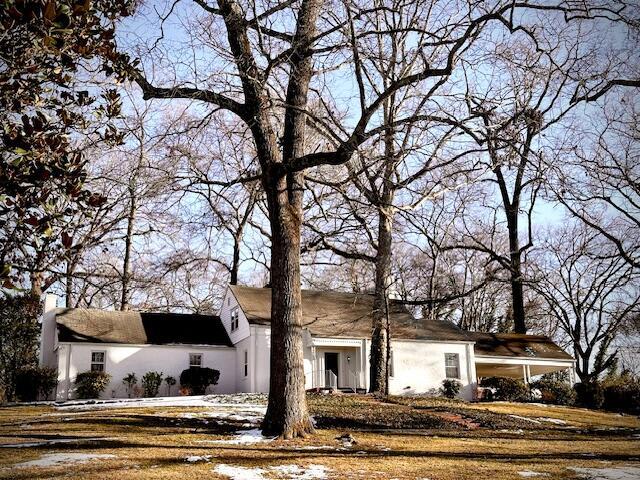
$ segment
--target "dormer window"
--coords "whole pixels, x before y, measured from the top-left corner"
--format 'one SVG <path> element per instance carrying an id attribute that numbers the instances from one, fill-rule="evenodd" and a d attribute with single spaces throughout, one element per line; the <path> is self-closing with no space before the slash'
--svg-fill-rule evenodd
<path id="1" fill-rule="evenodd" d="M 232 333 L 233 332 L 237 330 L 239 326 L 239 312 L 238 308 L 234 308 L 231 312 L 231 323 L 230 328 Z"/>

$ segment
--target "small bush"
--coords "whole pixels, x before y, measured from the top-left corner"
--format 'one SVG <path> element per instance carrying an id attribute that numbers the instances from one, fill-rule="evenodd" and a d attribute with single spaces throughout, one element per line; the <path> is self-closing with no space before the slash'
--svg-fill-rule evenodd
<path id="1" fill-rule="evenodd" d="M 215 385 L 218 383 L 220 372 L 217 370 L 205 367 L 190 367 L 187 369 L 182 371 L 180 378 L 180 383 L 182 387 L 188 389 L 192 395 L 204 395 L 206 388 L 210 385 Z"/>
<path id="2" fill-rule="evenodd" d="M 604 397 L 603 408 L 609 410 L 634 414 L 640 414 L 640 379 L 628 372 L 623 372 L 620 374 L 608 375 L 603 382 L 603 395 Z"/>
<path id="3" fill-rule="evenodd" d="M 593 380 L 595 381 L 584 382 L 575 384 L 574 388 L 576 395 L 576 404 L 583 407 L 594 409 L 598 409 L 602 407 L 604 402 L 604 393 L 603 388 L 600 382 Z"/>
<path id="4" fill-rule="evenodd" d="M 561 405 L 574 405 L 576 398 L 576 394 L 572 387 L 565 381 L 555 379 L 544 375 L 541 379 L 530 384 L 532 390 L 536 389 L 540 391 L 542 396 L 541 400 L 546 403 Z"/>
<path id="5" fill-rule="evenodd" d="M 137 384 L 137 377 L 135 373 L 130 373 L 124 377 L 122 381 L 124 385 L 125 383 L 127 393 L 129 398 L 131 398 L 132 394 L 133 392 L 134 394 L 134 388 Z"/>
<path id="6" fill-rule="evenodd" d="M 441 394 L 447 398 L 452 399 L 456 397 L 460 391 L 462 386 L 461 382 L 457 380 L 453 379 L 446 379 L 442 381 L 442 386 L 440 390 Z"/>
<path id="7" fill-rule="evenodd" d="M 88 371 L 77 374 L 75 382 L 76 388 L 76 394 L 79 399 L 88 399 L 99 398 L 100 395 L 106 388 L 111 379 L 111 376 L 105 372 L 95 371 Z"/>
<path id="8" fill-rule="evenodd" d="M 489 377 L 482 379 L 480 386 L 494 389 L 495 391 L 491 397 L 494 400 L 514 401 L 518 402 L 527 401 L 529 398 L 529 390 L 522 380 L 506 377 Z"/>
<path id="9" fill-rule="evenodd" d="M 47 400 L 57 385 L 57 373 L 56 369 L 45 367 L 28 367 L 18 370 L 16 377 L 16 396 L 21 401 L 35 401 L 39 399 Z"/>
<path id="10" fill-rule="evenodd" d="M 168 394 L 169 397 L 171 394 L 171 389 L 177 382 L 175 378 L 171 376 L 167 376 L 165 379 L 165 383 L 167 384 Z"/>
<path id="11" fill-rule="evenodd" d="M 163 379 L 162 372 L 151 371 L 146 373 L 142 378 L 142 383 L 143 393 L 145 397 L 153 397 L 157 396 L 159 389 Z"/>

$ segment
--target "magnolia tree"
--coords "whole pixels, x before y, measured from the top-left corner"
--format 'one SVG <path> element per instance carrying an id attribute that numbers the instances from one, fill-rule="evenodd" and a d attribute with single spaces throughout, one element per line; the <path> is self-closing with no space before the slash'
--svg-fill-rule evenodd
<path id="1" fill-rule="evenodd" d="M 61 250 L 73 248 L 74 243 L 72 228 L 105 201 L 102 196 L 85 188 L 87 160 L 79 146 L 83 142 L 120 142 L 120 134 L 110 121 L 120 113 L 119 95 L 114 88 L 95 88 L 89 91 L 80 72 L 97 67 L 95 58 L 102 58 L 105 72 L 112 73 L 108 65 L 115 59 L 114 27 L 119 18 L 128 15 L 128 2 L 100 1 L 94 2 L 73 2 L 7 1 L 0 12 L 3 37 L 0 52 L 3 61 L 0 67 L 0 120 L 2 124 L 0 178 L 3 187 L 0 197 L 0 266 L 4 286 L 10 288 L 26 274 L 33 293 L 38 296 L 48 284 L 43 277 L 51 257 L 62 258 Z"/>

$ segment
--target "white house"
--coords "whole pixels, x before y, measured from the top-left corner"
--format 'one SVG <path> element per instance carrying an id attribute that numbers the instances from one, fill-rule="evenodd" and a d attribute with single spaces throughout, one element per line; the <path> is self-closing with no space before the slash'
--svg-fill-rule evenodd
<path id="1" fill-rule="evenodd" d="M 41 348 L 41 363 L 58 368 L 57 400 L 71 399 L 76 373 L 92 369 L 103 370 L 112 375 L 112 381 L 102 396 L 109 397 L 127 396 L 121 378 L 134 371 L 138 378 L 151 369 L 179 378 L 180 372 L 191 365 L 215 368 L 221 372 L 219 384 L 210 388 L 217 393 L 250 392 L 267 392 L 269 387 L 271 289 L 229 285 L 218 316 L 181 314 L 124 312 L 78 309 L 55 309 L 49 298 L 43 321 Z M 478 377 L 498 375 L 523 378 L 526 382 L 533 376 L 552 371 L 569 370 L 573 380 L 574 360 L 550 339 L 540 336 L 484 334 L 464 332 L 450 322 L 415 320 L 399 301 L 390 300 L 391 350 L 390 393 L 395 394 L 436 393 L 445 378 L 458 379 L 462 384 L 461 397 L 474 399 Z M 337 388 L 366 392 L 369 384 L 369 354 L 373 299 L 372 295 L 302 290 L 304 362 L 307 389 Z M 167 394 L 164 385 L 161 394 Z"/>

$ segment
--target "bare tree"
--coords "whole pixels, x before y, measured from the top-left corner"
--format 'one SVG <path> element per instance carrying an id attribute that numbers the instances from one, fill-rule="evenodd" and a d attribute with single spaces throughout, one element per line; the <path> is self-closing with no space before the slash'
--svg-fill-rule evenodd
<path id="1" fill-rule="evenodd" d="M 596 126 L 593 132 L 583 131 L 578 138 L 562 156 L 565 168 L 557 170 L 558 181 L 554 185 L 555 198 L 567 208 L 570 212 L 613 244 L 622 258 L 630 265 L 636 268 L 640 268 L 640 164 L 638 160 L 640 153 L 640 115 L 632 93 L 623 98 L 621 103 L 604 104 L 601 108 L 602 114 L 586 124 Z"/>
<path id="2" fill-rule="evenodd" d="M 612 365 L 617 354 L 614 342 L 622 330 L 638 315 L 640 296 L 640 276 L 611 246 L 584 224 L 570 224 L 569 226 L 554 232 L 544 247 L 547 253 L 541 265 L 543 278 L 534 285 L 537 291 L 542 295 L 558 324 L 560 330 L 568 339 L 577 360 L 577 374 L 583 382 L 595 380 Z"/>
<path id="3" fill-rule="evenodd" d="M 243 5 L 236 0 L 219 0 L 215 7 L 203 0 L 194 0 L 200 11 L 187 10 L 191 55 L 177 58 L 175 50 L 161 63 L 181 65 L 163 79 L 152 79 L 123 55 L 123 71 L 140 86 L 146 99 L 191 99 L 235 115 L 251 131 L 260 168 L 258 175 L 266 195 L 271 233 L 272 337 L 269 403 L 263 426 L 264 430 L 290 438 L 312 432 L 304 391 L 301 319 L 300 267 L 300 231 L 303 219 L 304 171 L 322 165 L 339 165 L 348 162 L 363 143 L 380 133 L 380 128 L 370 125 L 380 120 L 379 111 L 390 97 L 422 82 L 421 87 L 428 89 L 450 77 L 462 55 L 481 35 L 488 24 L 511 31 L 522 30 L 533 32 L 517 21 L 528 8 L 559 15 L 565 21 L 619 17 L 619 9 L 597 6 L 587 9 L 564 4 L 539 6 L 535 4 L 506 2 L 493 5 L 461 2 L 444 11 L 430 2 L 379 4 L 363 7 L 348 2 L 325 4 L 318 0 Z M 361 54 L 366 48 L 366 37 L 373 35 L 389 36 L 389 30 L 372 28 L 367 16 L 370 12 L 384 9 L 414 11 L 411 29 L 425 33 L 413 48 L 426 53 L 383 90 L 368 89 L 358 80 Z M 345 68 L 354 68 L 356 83 L 353 87 L 359 112 L 355 118 L 339 118 L 335 111 L 336 98 L 331 98 L 329 86 Z M 332 144 L 307 144 L 309 124 L 335 137 Z M 394 120 L 395 125 L 415 122 L 411 116 Z M 151 53 L 159 50 L 163 37 L 152 41 Z M 176 15 L 181 5 L 173 3 L 167 15 Z M 193 58 L 194 65 L 185 67 L 183 58 Z M 256 177 L 238 177 L 237 182 L 253 181 Z M 226 32 L 226 38 L 210 34 L 217 31 Z"/>

